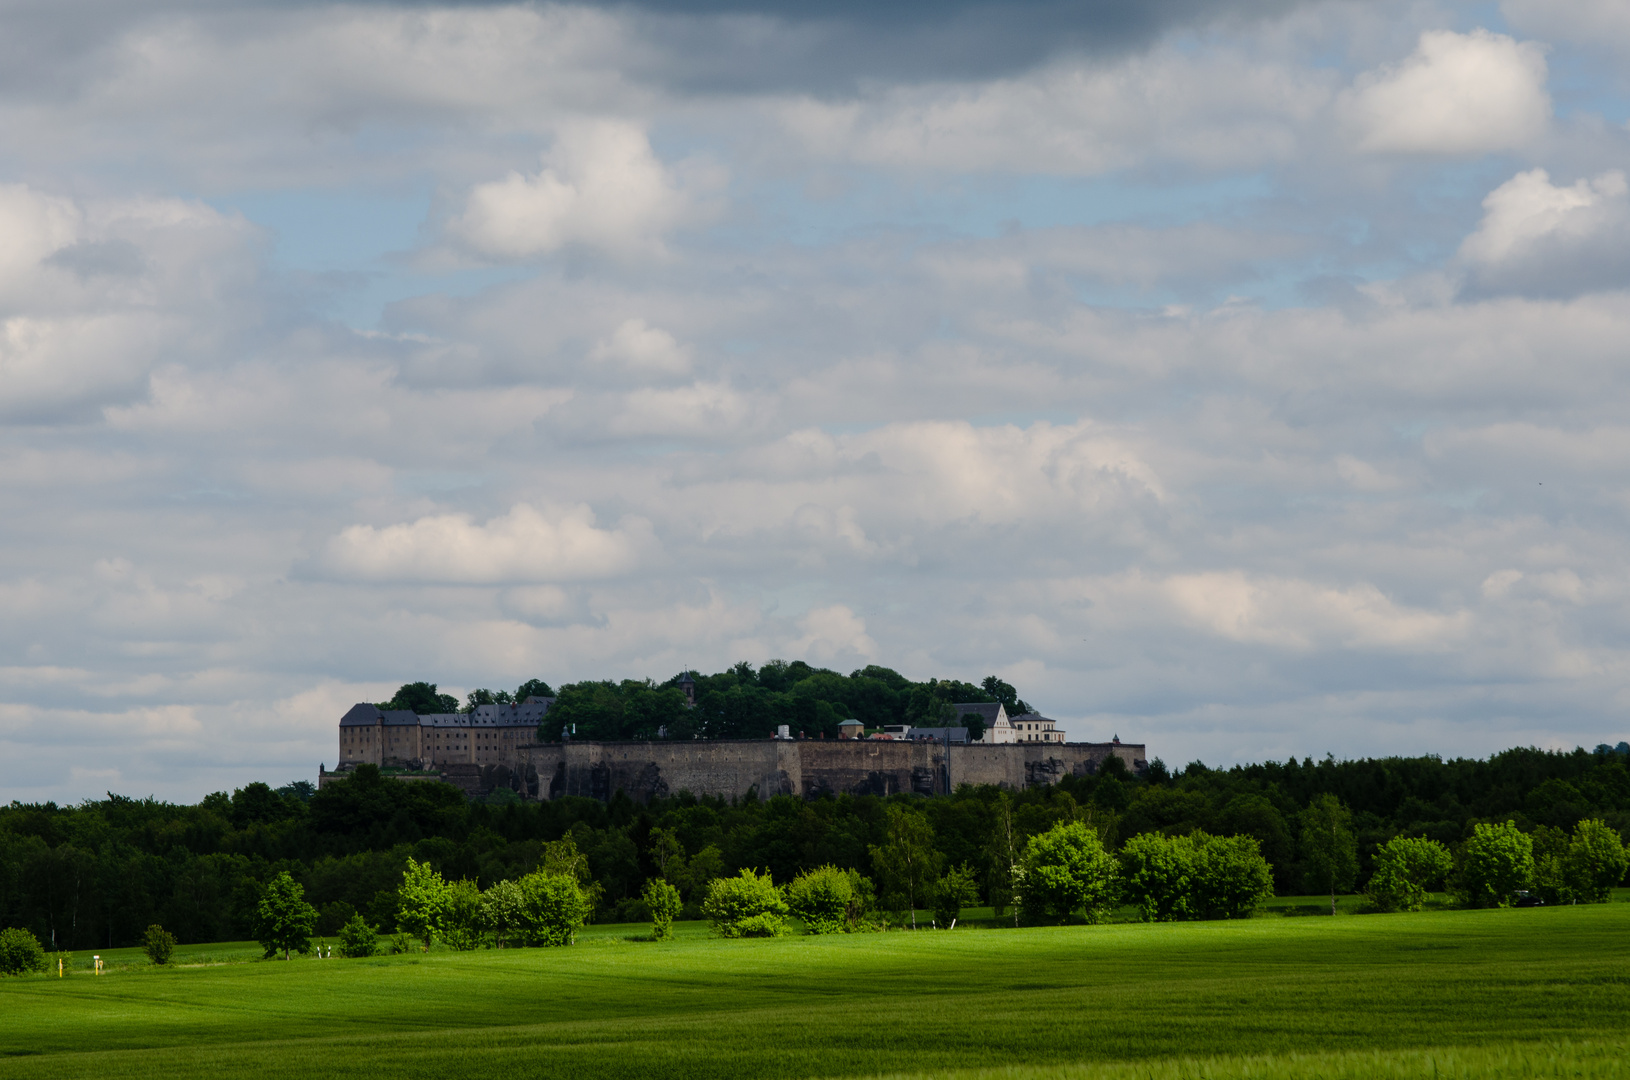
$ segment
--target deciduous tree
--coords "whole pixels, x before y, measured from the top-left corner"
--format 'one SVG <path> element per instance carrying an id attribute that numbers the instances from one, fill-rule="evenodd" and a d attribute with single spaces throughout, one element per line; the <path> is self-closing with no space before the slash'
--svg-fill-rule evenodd
<path id="1" fill-rule="evenodd" d="M 450 947 L 459 951 L 475 950 L 481 943 L 484 926 L 484 915 L 481 892 L 473 881 L 461 880 L 447 884 L 444 895 L 441 925 L 443 938 Z"/>
<path id="2" fill-rule="evenodd" d="M 1512 821 L 1501 823 L 1482 823 L 1474 826 L 1473 835 L 1464 844 L 1460 874 L 1461 887 L 1467 903 L 1484 906 L 1509 906 L 1518 891 L 1526 890 L 1531 885 L 1535 867 L 1532 838 L 1520 831 Z"/>
<path id="3" fill-rule="evenodd" d="M 429 862 L 419 862 L 409 856 L 398 891 L 399 904 L 397 916 L 398 927 L 422 941 L 423 952 L 428 952 L 434 936 L 441 929 L 448 903 L 448 887 L 441 875 Z"/>
<path id="4" fill-rule="evenodd" d="M 265 950 L 265 957 L 271 958 L 281 951 L 287 961 L 292 951 L 308 952 L 318 913 L 304 898 L 304 888 L 285 871 L 275 876 L 263 889 L 256 907 L 255 936 Z"/>
<path id="5" fill-rule="evenodd" d="M 1564 879 L 1579 901 L 1602 902 L 1608 900 L 1611 889 L 1623 881 L 1630 863 L 1630 857 L 1616 832 L 1599 819 L 1587 819 L 1577 823 L 1563 860 Z"/>
<path id="6" fill-rule="evenodd" d="M 1351 814 L 1347 807 L 1333 795 L 1326 793 L 1315 797 L 1301 816 L 1302 827 L 1301 840 L 1307 888 L 1329 893 L 1332 915 L 1336 915 L 1336 894 L 1352 888 L 1358 869 L 1356 842 L 1351 829 Z"/>
<path id="7" fill-rule="evenodd" d="M 541 871 L 524 876 L 518 883 L 521 894 L 519 916 L 520 928 L 529 945 L 566 946 L 575 943 L 575 934 L 585 923 L 591 910 L 591 902 L 575 877 L 564 874 Z"/>
<path id="8" fill-rule="evenodd" d="M 1089 922 L 1098 922 L 1107 916 L 1115 901 L 1116 887 L 1114 859 L 1105 849 L 1097 833 L 1081 822 L 1065 822 L 1028 841 L 1023 861 L 1023 882 L 1020 903 L 1026 915 L 1033 920 L 1049 919 L 1061 922 L 1074 913 L 1082 913 Z"/>
<path id="9" fill-rule="evenodd" d="M 495 947 L 502 948 L 508 947 L 510 936 L 519 927 L 522 895 L 519 885 L 514 881 L 506 879 L 493 884 L 481 894 L 482 922 L 485 929 L 493 934 Z"/>
<path id="10" fill-rule="evenodd" d="M 941 856 L 935 848 L 933 829 L 924 815 L 912 809 L 891 803 L 886 810 L 885 843 L 869 848 L 874 869 L 882 891 L 882 901 L 887 909 L 908 912 L 912 928 L 916 929 L 915 910 L 919 903 L 929 898 L 931 886 L 938 878 Z"/>
<path id="11" fill-rule="evenodd" d="M 1144 922 L 1185 920 L 1193 915 L 1193 878 L 1195 871 L 1192 844 L 1182 842 L 1184 838 L 1170 837 L 1155 833 L 1144 833 L 1129 839 L 1117 854 L 1118 866 L 1123 900 L 1137 908 Z"/>
<path id="12" fill-rule="evenodd" d="M 651 916 L 653 939 L 658 941 L 671 939 L 673 935 L 673 921 L 682 908 L 682 900 L 678 889 L 662 878 L 652 878 L 647 881 L 641 896 Z"/>
<path id="13" fill-rule="evenodd" d="M 1417 911 L 1421 909 L 1427 889 L 1444 879 L 1453 869 L 1452 853 L 1439 841 L 1423 838 L 1395 837 L 1385 844 L 1377 846 L 1375 861 L 1376 868 L 1366 888 L 1366 893 L 1374 904 L 1384 911 Z"/>
<path id="14" fill-rule="evenodd" d="M 978 902 L 978 890 L 973 871 L 965 864 L 959 867 L 952 867 L 935 883 L 933 894 L 933 907 L 936 926 L 940 929 L 950 929 L 960 916 L 963 907 Z"/>
<path id="15" fill-rule="evenodd" d="M 1187 838 L 1194 848 L 1194 909 L 1204 918 L 1246 918 L 1273 895 L 1272 867 L 1261 854 L 1257 838 L 1248 835 L 1214 836 L 1198 830 Z"/>

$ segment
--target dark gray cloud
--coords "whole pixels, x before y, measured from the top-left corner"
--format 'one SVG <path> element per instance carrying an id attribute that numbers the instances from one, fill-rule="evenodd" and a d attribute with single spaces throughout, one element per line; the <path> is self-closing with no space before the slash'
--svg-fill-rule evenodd
<path id="1" fill-rule="evenodd" d="M 912 81 L 953 78 L 984 78 L 1017 72 L 1064 53 L 1114 54 L 1143 48 L 1170 30 L 1280 15 L 1302 0 L 1156 0 L 1142 4 L 1117 0 L 1033 0 L 1005 3 L 965 0 L 869 4 L 853 0 L 819 4 L 733 0 L 648 0 L 642 3 L 611 8 L 636 12 L 668 47 L 662 56 L 668 80 L 692 89 L 731 92 L 772 89 L 839 91 L 868 80 Z"/>
<path id="2" fill-rule="evenodd" d="M 630 69 L 663 84 L 691 91 L 733 93 L 772 90 L 839 92 L 870 80 L 907 81 L 988 77 L 1020 71 L 1064 53 L 1107 55 L 1141 49 L 1171 30 L 1274 17 L 1307 0 L 1050 0 L 865 3 L 856 0 L 822 3 L 734 0 L 642 0 L 636 3 L 532 4 L 533 8 L 590 8 L 625 20 L 651 48 L 643 60 L 632 58 Z M 25 0 L 0 5 L 6 33 L 0 36 L 0 87 L 67 92 L 97 74 L 97 57 L 111 41 L 182 19 L 243 19 L 247 29 L 261 17 L 332 9 L 309 0 L 228 0 L 222 3 L 175 0 L 124 3 L 90 0 L 49 3 Z M 358 6 L 415 10 L 496 8 L 514 5 L 456 0 L 383 0 Z"/>

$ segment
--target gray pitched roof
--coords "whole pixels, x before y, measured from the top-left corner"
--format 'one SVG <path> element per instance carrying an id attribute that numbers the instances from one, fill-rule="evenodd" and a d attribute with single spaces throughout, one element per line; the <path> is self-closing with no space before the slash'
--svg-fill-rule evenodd
<path id="1" fill-rule="evenodd" d="M 954 703 L 952 707 L 958 718 L 966 714 L 972 713 L 982 717 L 988 726 L 995 724 L 998 714 L 1002 707 L 999 703 Z"/>
<path id="2" fill-rule="evenodd" d="M 535 727 L 540 723 L 555 699 L 551 698 L 528 698 L 525 703 L 484 705 L 478 706 L 469 713 L 443 713 L 418 715 L 408 710 L 381 711 L 376 705 L 365 703 L 355 704 L 341 719 L 340 726 L 372 726 L 382 723 L 388 726 L 417 726 L 437 728 L 472 728 Z"/>
<path id="3" fill-rule="evenodd" d="M 351 726 L 372 726 L 378 724 L 382 715 L 377 706 L 367 703 L 358 703 L 345 713 L 340 722 L 340 727 Z"/>

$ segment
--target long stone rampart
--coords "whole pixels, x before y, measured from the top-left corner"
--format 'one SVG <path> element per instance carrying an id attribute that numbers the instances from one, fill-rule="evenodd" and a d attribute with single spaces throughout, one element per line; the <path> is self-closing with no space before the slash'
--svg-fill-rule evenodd
<path id="1" fill-rule="evenodd" d="M 811 798 L 826 794 L 942 794 L 964 784 L 1002 786 L 1013 790 L 1055 782 L 1067 775 L 1092 775 L 1113 754 L 1135 772 L 1146 768 L 1146 747 L 1141 744 L 1101 743 L 954 745 L 948 751 L 943 743 L 919 741 L 849 740 L 756 740 L 701 742 L 573 742 L 519 746 L 515 774 L 526 779 L 524 795 L 540 799 L 578 796 L 607 800 L 619 789 L 638 802 L 680 793 L 734 798 L 755 790 L 759 798 L 780 794 Z"/>

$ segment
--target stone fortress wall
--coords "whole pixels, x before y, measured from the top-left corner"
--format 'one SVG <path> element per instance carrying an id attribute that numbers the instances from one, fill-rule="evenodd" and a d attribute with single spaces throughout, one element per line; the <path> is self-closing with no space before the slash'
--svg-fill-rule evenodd
<path id="1" fill-rule="evenodd" d="M 943 794 L 962 785 L 996 785 L 1015 790 L 1055 782 L 1067 775 L 1092 775 L 1111 754 L 1137 773 L 1147 768 L 1144 744 L 1043 742 L 955 743 L 924 739 L 790 739 L 539 743 L 523 738 L 537 727 L 533 717 L 492 716 L 400 718 L 360 704 L 341 719 L 341 761 L 335 773 L 320 769 L 319 788 L 344 776 L 360 762 L 381 765 L 403 780 L 444 780 L 474 797 L 505 786 L 534 801 L 575 795 L 608 801 L 619 789 L 638 802 L 680 793 L 737 798 L 754 791 L 761 798 L 782 794 L 811 799 L 826 794 Z M 455 738 L 440 727 L 472 728 Z M 431 740 L 451 742 L 443 749 Z"/>
<path id="2" fill-rule="evenodd" d="M 810 799 L 825 794 L 943 794 L 964 784 L 1001 786 L 1014 790 L 1056 782 L 1066 775 L 1092 775 L 1113 754 L 1136 773 L 1146 768 L 1146 749 L 1142 744 L 1100 743 L 952 745 L 948 757 L 944 743 L 921 741 L 769 740 L 699 742 L 572 742 L 523 746 L 509 771 L 510 782 L 525 798 L 545 800 L 574 795 L 608 801 L 619 789 L 638 802 L 685 792 L 733 798 L 755 792 L 761 798 L 781 794 Z"/>

